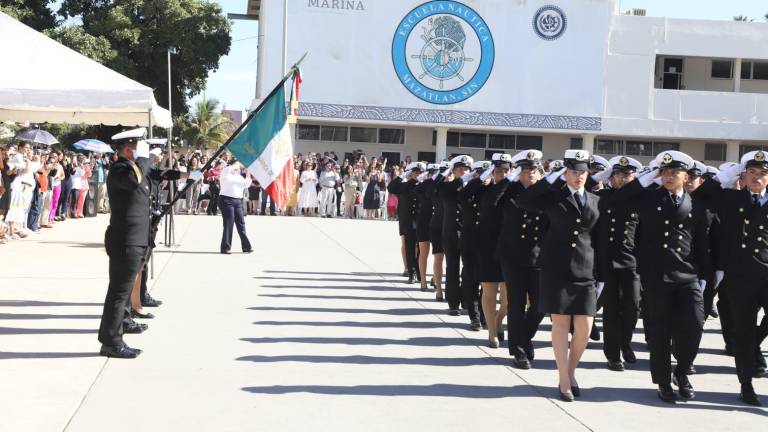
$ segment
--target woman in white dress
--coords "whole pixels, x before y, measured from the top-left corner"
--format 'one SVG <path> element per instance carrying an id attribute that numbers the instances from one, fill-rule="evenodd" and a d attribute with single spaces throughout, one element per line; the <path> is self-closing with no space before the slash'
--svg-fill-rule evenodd
<path id="1" fill-rule="evenodd" d="M 313 210 L 318 206 L 317 184 L 318 180 L 317 175 L 313 164 L 306 163 L 300 177 L 301 188 L 299 196 L 299 207 L 302 211 L 302 215 L 307 216 L 313 214 Z"/>

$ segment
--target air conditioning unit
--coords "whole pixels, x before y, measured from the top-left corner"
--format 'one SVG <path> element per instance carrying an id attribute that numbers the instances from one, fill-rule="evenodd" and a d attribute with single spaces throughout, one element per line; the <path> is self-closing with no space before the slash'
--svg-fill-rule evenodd
<path id="1" fill-rule="evenodd" d="M 632 8 L 634 9 L 627 10 L 624 15 L 639 16 L 646 16 L 646 9 Z"/>

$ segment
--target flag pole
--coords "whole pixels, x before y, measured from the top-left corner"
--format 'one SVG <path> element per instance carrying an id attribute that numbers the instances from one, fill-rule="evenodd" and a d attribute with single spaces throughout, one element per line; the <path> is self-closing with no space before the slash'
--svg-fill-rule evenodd
<path id="1" fill-rule="evenodd" d="M 209 170 L 213 163 L 226 149 L 239 134 L 242 129 L 246 126 L 255 115 L 259 113 L 269 100 L 273 96 L 283 87 L 285 83 L 296 71 L 309 52 L 305 52 L 302 56 L 288 71 L 281 80 L 250 114 L 246 119 L 230 136 L 224 144 L 214 153 L 200 170 L 202 172 Z M 198 181 L 186 183 L 183 189 L 176 194 L 171 202 L 157 215 L 153 216 L 152 225 L 156 228 L 162 217 L 172 209 L 174 204 L 178 201 L 180 197 L 184 196 L 187 189 Z"/>

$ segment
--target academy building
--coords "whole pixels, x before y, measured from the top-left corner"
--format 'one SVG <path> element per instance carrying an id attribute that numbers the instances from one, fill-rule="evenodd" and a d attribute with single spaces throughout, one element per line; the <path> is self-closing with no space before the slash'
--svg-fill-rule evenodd
<path id="1" fill-rule="evenodd" d="M 763 23 L 677 19 L 647 17 L 641 9 L 623 13 L 615 0 L 502 1 L 334 0 L 249 1 L 249 13 L 260 20 L 256 106 L 289 66 L 306 52 L 299 122 L 295 131 L 296 152 L 333 151 L 342 156 L 360 148 L 369 156 L 387 156 L 391 162 L 410 155 L 415 159 L 430 161 L 461 152 L 482 159 L 495 152 L 540 148 L 547 158 L 559 158 L 568 148 L 582 148 L 608 157 L 622 152 L 645 162 L 661 151 L 675 148 L 709 164 L 736 159 L 748 150 L 768 149 L 768 27 Z"/>

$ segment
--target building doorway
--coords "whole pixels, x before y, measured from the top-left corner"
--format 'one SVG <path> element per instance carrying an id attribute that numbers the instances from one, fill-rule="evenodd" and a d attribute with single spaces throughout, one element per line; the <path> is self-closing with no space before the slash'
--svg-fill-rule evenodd
<path id="1" fill-rule="evenodd" d="M 662 88 L 665 89 L 678 90 L 682 88 L 683 84 L 683 58 L 678 58 L 666 57 L 663 59 L 662 82 Z"/>

